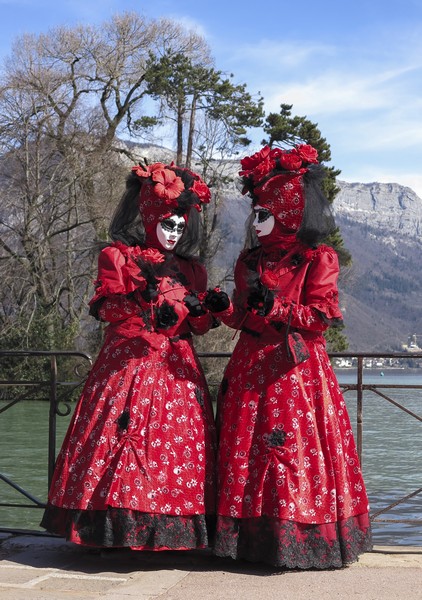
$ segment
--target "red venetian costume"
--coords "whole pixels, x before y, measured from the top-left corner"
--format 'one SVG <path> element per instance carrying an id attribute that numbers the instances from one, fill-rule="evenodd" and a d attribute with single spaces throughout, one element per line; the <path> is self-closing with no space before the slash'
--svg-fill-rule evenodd
<path id="1" fill-rule="evenodd" d="M 312 248 L 301 242 L 295 233 L 301 221 L 301 176 L 304 168 L 293 181 L 291 172 L 287 177 L 288 193 L 284 194 L 280 182 L 265 185 L 264 189 L 276 189 L 276 194 L 259 194 L 263 187 L 255 191 L 259 205 L 270 209 L 276 219 L 273 234 L 260 238 L 261 245 L 240 255 L 235 268 L 235 292 L 230 307 L 217 315 L 230 327 L 241 330 L 239 339 L 225 372 L 218 399 L 219 450 L 217 468 L 219 478 L 215 554 L 294 568 L 323 568 L 338 567 L 356 560 L 359 554 L 371 548 L 368 502 L 347 409 L 327 353 L 323 331 L 342 319 L 338 304 L 337 280 L 339 269 L 337 255 L 333 249 L 324 245 Z M 269 290 L 273 297 L 272 307 L 265 316 L 249 309 L 248 298 L 257 283 Z M 288 330 L 301 333 L 309 358 L 298 364 L 293 364 L 287 350 L 286 337 Z M 286 224 L 291 232 L 286 235 Z"/>
<path id="2" fill-rule="evenodd" d="M 213 323 L 212 315 L 191 316 L 184 301 L 188 291 L 205 292 L 207 284 L 206 270 L 198 261 L 148 247 L 130 246 L 117 241 L 100 252 L 96 292 L 91 302 L 91 314 L 108 323 L 104 343 L 86 383 L 58 457 L 42 526 L 76 543 L 100 547 L 124 547 L 153 550 L 202 548 L 208 545 L 208 522 L 214 513 L 215 482 L 214 477 L 215 432 L 211 403 L 204 375 L 192 343 L 192 334 L 205 334 Z M 142 203 L 155 202 L 155 224 L 169 213 L 168 203 L 155 196 L 151 185 L 148 193 L 141 195 L 140 205 L 144 216 L 152 213 Z M 155 297 L 147 302 L 142 294 L 153 274 Z"/>

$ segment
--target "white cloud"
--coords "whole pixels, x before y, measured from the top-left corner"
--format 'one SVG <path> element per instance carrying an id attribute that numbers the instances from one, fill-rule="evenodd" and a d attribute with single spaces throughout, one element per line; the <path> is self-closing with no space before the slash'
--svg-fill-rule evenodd
<path id="1" fill-rule="evenodd" d="M 363 107 L 367 110 L 382 106 L 385 101 L 383 96 L 367 88 L 364 80 L 357 80 L 344 82 L 344 76 L 339 75 L 323 75 L 303 83 L 297 82 L 265 87 L 263 86 L 261 90 L 265 98 L 266 107 L 271 111 L 277 111 L 281 103 L 293 104 L 295 114 L 334 114 Z"/>
<path id="2" fill-rule="evenodd" d="M 198 35 L 203 37 L 208 40 L 209 34 L 203 24 L 199 22 L 188 16 L 182 16 L 179 14 L 167 14 L 162 17 L 170 19 L 178 23 L 186 29 L 194 32 Z"/>
<path id="3" fill-rule="evenodd" d="M 405 63 L 399 67 L 389 65 L 377 66 L 371 64 L 362 69 L 325 70 L 313 71 L 308 69 L 296 74 L 294 80 L 281 77 L 275 87 L 271 81 L 263 85 L 258 84 L 265 99 L 266 112 L 279 112 L 281 103 L 293 104 L 292 114 L 306 117 L 316 124 L 331 147 L 334 165 L 346 173 L 348 181 L 368 181 L 395 182 L 413 188 L 418 195 L 422 195 L 422 184 L 417 156 L 422 146 L 422 128 L 419 124 L 422 111 L 422 94 L 409 93 L 409 86 L 418 86 L 419 72 L 417 66 Z M 359 170 L 353 169 L 357 165 L 363 165 Z M 384 171 L 379 165 L 384 165 Z"/>
<path id="4" fill-rule="evenodd" d="M 196 21 L 191 18 L 184 17 L 176 19 L 183 25 L 183 26 L 190 30 L 192 30 L 199 35 L 204 37 L 205 39 L 209 37 L 209 33 L 205 27 L 203 25 Z"/>
<path id="5" fill-rule="evenodd" d="M 321 60 L 325 60 L 329 57 L 335 56 L 336 51 L 335 47 L 329 45 L 316 43 L 304 43 L 300 40 L 296 40 L 287 42 L 282 42 L 266 39 L 261 39 L 258 43 L 235 46 L 231 45 L 226 48 L 231 62 L 241 65 L 247 68 L 252 78 L 266 77 L 269 74 L 276 75 L 279 70 L 286 69 L 296 69 L 301 66 L 306 64 L 317 57 Z"/>
<path id="6" fill-rule="evenodd" d="M 317 114 L 335 114 L 352 110 L 356 112 L 369 111 L 375 109 L 396 106 L 399 98 L 406 100 L 405 91 L 400 86 L 398 81 L 416 69 L 412 66 L 406 66 L 399 69 L 389 69 L 382 71 L 377 67 L 372 71 L 354 73 L 350 71 L 345 75 L 344 70 L 333 70 L 316 73 L 311 71 L 310 75 L 305 71 L 296 80 L 279 83 L 275 86 L 272 82 L 264 83 L 261 90 L 265 97 L 267 106 L 271 110 L 276 110 L 283 101 L 293 104 L 298 114 L 308 113 Z"/>

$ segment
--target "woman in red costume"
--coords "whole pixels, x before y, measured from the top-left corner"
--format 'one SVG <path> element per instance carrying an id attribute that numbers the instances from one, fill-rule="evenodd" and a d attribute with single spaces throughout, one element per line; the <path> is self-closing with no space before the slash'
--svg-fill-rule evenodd
<path id="1" fill-rule="evenodd" d="M 191 256 L 199 240 L 199 211 L 202 203 L 210 202 L 210 190 L 197 174 L 175 166 L 156 163 L 145 167 L 135 166 L 127 179 L 126 190 L 110 226 L 111 243 L 99 255 L 96 292 L 90 303 L 90 314 L 107 323 L 104 343 L 87 381 L 58 457 L 42 526 L 79 544 L 100 547 L 130 547 L 137 550 L 179 550 L 208 547 L 208 528 L 213 520 L 215 487 L 214 472 L 215 435 L 212 408 L 206 382 L 192 343 L 192 334 L 205 334 L 216 320 L 199 302 L 197 295 L 206 292 L 207 278 L 204 267 Z"/>
<path id="2" fill-rule="evenodd" d="M 209 295 L 206 303 L 226 324 L 240 331 L 240 336 L 224 375 L 218 399 L 218 428 L 219 432 L 217 526 L 215 549 L 216 555 L 263 562 L 280 567 L 307 569 L 341 567 L 356 560 L 359 554 L 372 548 L 367 497 L 346 406 L 326 351 L 324 331 L 343 322 L 338 303 L 337 279 L 339 268 L 336 251 L 319 243 L 334 227 L 328 203 L 320 188 L 322 167 L 318 165 L 316 150 L 308 145 L 300 145 L 288 151 L 266 147 L 256 154 L 241 161 L 244 189 L 252 198 L 253 213 L 252 242 L 241 254 L 235 267 L 235 289 L 232 303 L 222 292 Z"/>

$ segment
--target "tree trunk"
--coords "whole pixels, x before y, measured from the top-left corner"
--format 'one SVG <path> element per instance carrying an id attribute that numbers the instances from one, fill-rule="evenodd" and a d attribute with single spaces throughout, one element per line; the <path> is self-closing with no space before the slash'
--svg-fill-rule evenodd
<path id="1" fill-rule="evenodd" d="M 176 163 L 178 166 L 182 166 L 183 156 L 183 124 L 184 106 L 184 102 L 180 99 L 178 103 L 177 118 L 177 148 Z"/>
<path id="2" fill-rule="evenodd" d="M 190 117 L 187 146 L 186 157 L 186 161 L 185 166 L 190 169 L 191 167 L 193 148 L 193 141 L 195 125 L 196 109 L 196 105 L 197 99 L 196 95 L 194 95 L 191 106 Z"/>

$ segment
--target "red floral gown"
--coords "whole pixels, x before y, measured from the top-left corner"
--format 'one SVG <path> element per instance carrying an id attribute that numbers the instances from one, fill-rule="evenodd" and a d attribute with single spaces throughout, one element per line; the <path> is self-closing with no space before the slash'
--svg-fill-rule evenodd
<path id="1" fill-rule="evenodd" d="M 208 531 L 215 512 L 215 435 L 213 413 L 205 378 L 192 343 L 192 334 L 204 334 L 213 323 L 210 313 L 191 318 L 183 301 L 186 291 L 205 291 L 207 283 L 205 269 L 196 261 L 137 247 L 127 247 L 118 241 L 100 252 L 97 291 L 91 303 L 91 313 L 109 324 L 106 329 L 104 344 L 86 382 L 58 457 L 42 526 L 76 543 L 100 547 L 128 547 L 153 550 L 202 548 L 209 544 Z M 159 294 L 150 302 L 144 300 L 140 293 L 152 273 Z"/>
<path id="2" fill-rule="evenodd" d="M 296 241 L 285 248 L 266 253 L 261 247 L 241 254 L 235 269 L 235 289 L 233 306 L 218 315 L 230 326 L 241 330 L 239 339 L 225 372 L 218 399 L 218 427 L 219 431 L 217 525 L 215 554 L 291 568 L 323 568 L 338 567 L 356 560 L 359 554 L 372 548 L 367 496 L 346 406 L 326 351 L 323 330 L 342 319 L 338 304 L 337 280 L 339 267 L 336 253 L 325 245 L 312 250 Z M 258 280 L 274 293 L 276 301 L 266 317 L 246 311 L 246 300 Z M 286 347 L 286 324 L 290 321 L 290 332 L 297 330 L 302 336 L 310 357 L 295 366 L 289 358 Z"/>

